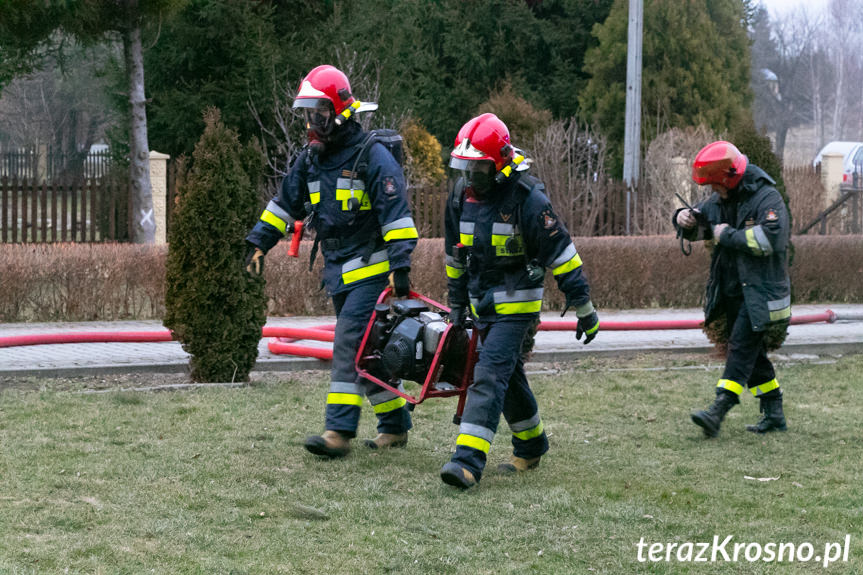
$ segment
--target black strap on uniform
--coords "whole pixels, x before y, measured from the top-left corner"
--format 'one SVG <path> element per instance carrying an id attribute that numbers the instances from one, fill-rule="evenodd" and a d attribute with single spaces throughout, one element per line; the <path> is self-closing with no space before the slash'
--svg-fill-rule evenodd
<path id="1" fill-rule="evenodd" d="M 310 253 L 309 264 L 309 271 L 313 271 L 313 266 L 318 252 L 320 239 L 316 231 L 316 233 Z"/>
<path id="2" fill-rule="evenodd" d="M 347 238 L 341 238 L 325 237 L 316 231 L 315 239 L 310 253 L 309 270 L 312 270 L 319 249 L 322 242 L 325 251 L 338 249 L 349 242 L 349 240 L 360 234 L 368 233 L 370 225 L 376 223 L 376 218 L 369 218 L 358 231 Z M 368 151 L 377 140 L 377 133 L 373 131 L 366 136 L 362 142 L 354 146 L 357 151 L 356 158 L 350 172 L 350 189 L 353 189 L 355 179 L 364 180 L 366 171 L 368 167 Z M 379 234 L 372 234 L 368 243 L 362 254 L 362 262 L 367 263 L 370 258 L 378 239 Z M 367 192 L 364 185 L 363 193 L 358 202 L 358 211 Z M 314 208 L 315 214 L 318 208 Z"/>
<path id="3" fill-rule="evenodd" d="M 539 180 L 525 175 L 520 178 L 515 187 L 511 189 L 507 197 L 502 204 L 501 213 L 511 213 L 514 229 L 520 228 L 522 205 L 533 190 L 544 191 L 544 186 Z M 518 277 L 514 270 L 522 268 L 520 264 L 514 266 L 511 261 L 505 266 L 497 267 L 491 273 L 502 273 L 505 286 L 508 294 L 513 294 Z M 464 201 L 465 193 L 464 182 L 460 180 L 460 188 L 454 189 L 451 202 L 456 214 L 456 221 L 460 222 Z M 523 266 L 528 266 L 530 262 L 525 244 L 525 252 L 523 256 Z M 467 248 L 468 256 L 472 250 Z"/>
<path id="4" fill-rule="evenodd" d="M 309 269 L 311 271 L 320 246 L 323 247 L 324 251 L 331 251 L 339 249 L 346 245 L 352 244 L 355 239 L 359 237 L 368 236 L 369 238 L 361 253 L 361 258 L 364 264 L 368 262 L 377 244 L 378 239 L 382 237 L 380 233 L 376 218 L 369 216 L 361 227 L 347 237 L 325 237 L 317 232 L 315 238 L 310 255 Z"/>

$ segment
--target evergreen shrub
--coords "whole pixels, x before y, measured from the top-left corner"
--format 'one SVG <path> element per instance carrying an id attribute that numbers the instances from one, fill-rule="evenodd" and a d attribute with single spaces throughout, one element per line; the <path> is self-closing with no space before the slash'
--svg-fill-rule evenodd
<path id="1" fill-rule="evenodd" d="M 205 382 L 246 381 L 257 357 L 261 330 L 266 320 L 266 304 L 264 279 L 252 276 L 243 269 L 247 247 L 244 238 L 256 221 L 258 214 L 257 185 L 261 176 L 260 153 L 251 146 L 241 146 L 237 133 L 223 125 L 217 110 L 211 109 L 204 114 L 205 130 L 195 148 L 190 164 L 182 169 L 177 194 L 177 201 L 169 234 L 169 248 L 166 265 L 165 326 L 173 331 L 189 355 L 192 380 Z"/>
<path id="2" fill-rule="evenodd" d="M 441 144 L 435 137 L 428 132 L 418 120 L 410 119 L 403 122 L 399 131 L 404 138 L 407 155 L 405 170 L 410 186 L 435 186 L 444 180 L 445 176 L 444 166 L 441 160 Z"/>

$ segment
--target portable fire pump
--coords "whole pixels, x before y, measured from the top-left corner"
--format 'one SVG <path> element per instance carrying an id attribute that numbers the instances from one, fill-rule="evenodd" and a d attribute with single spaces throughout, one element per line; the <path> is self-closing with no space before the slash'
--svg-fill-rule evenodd
<path id="1" fill-rule="evenodd" d="M 402 397 L 410 404 L 410 408 L 430 397 L 459 396 L 454 422 L 459 423 L 464 407 L 467 390 L 473 379 L 473 368 L 476 362 L 477 331 L 449 323 L 446 319 L 450 309 L 412 290 L 406 299 L 392 299 L 390 288 L 386 288 L 379 297 L 373 315 L 370 319 L 356 358 L 357 371 L 361 376 Z M 416 396 L 397 389 L 402 380 L 414 381 L 421 386 Z"/>

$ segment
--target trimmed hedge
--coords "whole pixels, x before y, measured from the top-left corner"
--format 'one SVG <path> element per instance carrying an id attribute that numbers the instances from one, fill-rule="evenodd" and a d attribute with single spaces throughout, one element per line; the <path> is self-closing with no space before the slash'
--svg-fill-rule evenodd
<path id="1" fill-rule="evenodd" d="M 123 244 L 42 244 L 38 245 L 2 244 L 0 248 L 0 322 L 162 319 L 164 315 L 165 271 L 166 248 Z M 593 300 L 600 310 L 660 307 L 695 307 L 702 306 L 710 256 L 703 244 L 693 244 L 691 257 L 681 255 L 678 240 L 671 236 L 574 238 L 591 284 Z M 863 235 L 849 236 L 795 236 L 796 255 L 791 271 L 793 303 L 863 303 Z M 311 242 L 304 242 L 299 259 L 286 256 L 287 242 L 282 242 L 270 252 L 265 263 L 269 316 L 333 314 L 333 310 L 319 280 L 320 256 L 314 272 L 307 271 Z M 446 304 L 446 285 L 442 239 L 422 239 L 414 254 L 411 277 L 415 290 Z M 564 298 L 548 273 L 544 310 L 562 310 Z"/>

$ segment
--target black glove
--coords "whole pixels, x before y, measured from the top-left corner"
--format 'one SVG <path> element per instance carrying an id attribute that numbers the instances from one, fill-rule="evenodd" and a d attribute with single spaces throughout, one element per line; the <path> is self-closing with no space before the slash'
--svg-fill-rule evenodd
<path id="1" fill-rule="evenodd" d="M 250 245 L 247 252 L 245 262 L 245 268 L 248 273 L 255 276 L 260 276 L 263 274 L 264 264 L 264 252 L 258 247 L 254 245 Z"/>
<path id="2" fill-rule="evenodd" d="M 389 275 L 389 285 L 392 289 L 393 293 L 396 297 L 403 297 L 408 296 L 410 291 L 409 268 L 399 268 L 392 271 Z"/>
<path id="3" fill-rule="evenodd" d="M 448 315 L 449 321 L 452 325 L 456 326 L 463 327 L 467 316 L 467 310 L 465 306 L 453 306 L 450 311 Z"/>
<path id="4" fill-rule="evenodd" d="M 580 340 L 583 334 L 585 335 L 584 345 L 589 344 L 595 337 L 599 329 L 599 320 L 596 311 L 592 311 L 590 314 L 583 317 L 578 318 L 576 333 L 576 339 Z"/>

